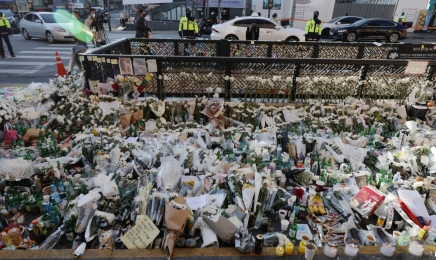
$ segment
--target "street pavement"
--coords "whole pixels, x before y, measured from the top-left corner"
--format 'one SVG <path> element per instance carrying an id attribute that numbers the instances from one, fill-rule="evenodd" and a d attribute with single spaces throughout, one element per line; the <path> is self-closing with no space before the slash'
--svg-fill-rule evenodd
<path id="1" fill-rule="evenodd" d="M 16 57 L 14 58 L 10 57 L 7 50 L 5 59 L 0 59 L 0 87 L 26 86 L 32 82 L 48 82 L 49 79 L 54 77 L 57 72 L 55 52 L 58 52 L 66 69 L 70 59 L 70 54 L 74 43 L 70 41 L 66 42 L 56 42 L 52 44 L 43 39 L 32 38 L 32 40 L 25 40 L 21 34 L 10 35 L 10 39 L 13 46 Z M 114 11 L 111 19 L 112 31 L 108 32 L 108 37 L 111 42 L 123 38 L 132 38 L 136 35 L 134 31 L 119 31 L 115 29 L 119 15 L 119 11 Z M 400 42 L 422 43 L 436 42 L 436 33 L 432 34 L 414 33 L 408 33 L 408 38 Z M 179 39 L 178 31 L 154 31 L 152 38 L 169 39 Z M 93 47 L 93 43 L 89 42 L 87 47 Z M 201 38 L 207 39 L 210 37 L 205 35 Z M 331 41 L 328 39 L 322 39 L 322 41 Z M 7 49 L 4 43 L 5 50 Z"/>

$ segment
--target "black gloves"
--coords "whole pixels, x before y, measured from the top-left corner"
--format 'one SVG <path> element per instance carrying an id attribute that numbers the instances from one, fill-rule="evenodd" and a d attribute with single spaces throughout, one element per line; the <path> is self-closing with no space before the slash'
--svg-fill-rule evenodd
<path id="1" fill-rule="evenodd" d="M 182 31 L 179 31 L 179 36 L 182 37 Z"/>

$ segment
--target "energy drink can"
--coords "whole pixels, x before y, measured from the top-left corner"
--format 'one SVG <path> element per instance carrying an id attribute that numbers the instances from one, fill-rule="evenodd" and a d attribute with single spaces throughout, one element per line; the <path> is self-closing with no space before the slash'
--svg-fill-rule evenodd
<path id="1" fill-rule="evenodd" d="M 263 250 L 264 236 L 262 234 L 258 234 L 257 236 L 256 234 L 255 247 L 255 253 L 257 254 L 261 254 Z"/>
<path id="2" fill-rule="evenodd" d="M 385 223 L 386 219 L 386 217 L 384 216 L 380 216 L 377 221 L 376 226 L 383 227 Z"/>

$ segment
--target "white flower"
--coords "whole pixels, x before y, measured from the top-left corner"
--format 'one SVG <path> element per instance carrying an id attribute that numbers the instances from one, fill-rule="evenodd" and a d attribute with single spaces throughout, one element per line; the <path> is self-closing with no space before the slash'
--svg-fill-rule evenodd
<path id="1" fill-rule="evenodd" d="M 222 88 L 218 87 L 215 89 L 215 92 L 219 94 L 222 93 Z"/>
<path id="2" fill-rule="evenodd" d="M 210 73 L 206 75 L 207 78 L 211 78 L 213 75 L 211 71 Z"/>
<path id="3" fill-rule="evenodd" d="M 158 78 L 160 80 L 162 80 L 163 76 L 162 78 L 162 75 L 159 75 Z"/>
<path id="4" fill-rule="evenodd" d="M 10 116 L 9 115 L 5 115 L 4 118 L 5 120 L 9 120 L 10 118 Z"/>
<path id="5" fill-rule="evenodd" d="M 212 96 L 215 98 L 219 98 L 219 94 L 217 93 L 216 93 Z"/>
<path id="6" fill-rule="evenodd" d="M 224 78 L 226 81 L 230 80 L 230 78 L 227 74 Z"/>
<path id="7" fill-rule="evenodd" d="M 6 111 L 4 110 L 0 110 L 0 116 L 2 116 L 6 114 Z"/>

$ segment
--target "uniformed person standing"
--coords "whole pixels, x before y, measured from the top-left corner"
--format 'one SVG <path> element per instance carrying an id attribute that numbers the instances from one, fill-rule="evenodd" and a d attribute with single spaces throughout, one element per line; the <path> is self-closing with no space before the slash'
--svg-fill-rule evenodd
<path id="1" fill-rule="evenodd" d="M 321 20 L 318 19 L 319 15 L 319 11 L 315 11 L 313 17 L 313 19 L 309 20 L 306 25 L 305 35 L 306 41 L 319 41 L 322 30 L 322 24 Z"/>
<path id="2" fill-rule="evenodd" d="M 399 24 L 404 25 L 406 19 L 404 11 L 400 17 L 399 16 L 398 22 Z"/>
<path id="3" fill-rule="evenodd" d="M 180 19 L 179 30 L 179 34 L 181 38 L 191 39 L 195 39 L 195 38 L 198 34 L 198 25 L 194 18 L 191 14 L 191 11 L 188 7 L 186 10 L 186 15 Z"/>

